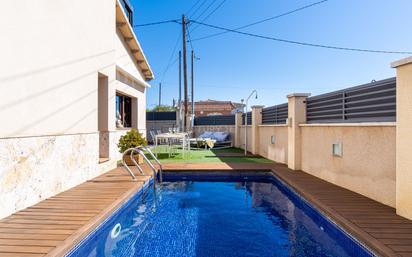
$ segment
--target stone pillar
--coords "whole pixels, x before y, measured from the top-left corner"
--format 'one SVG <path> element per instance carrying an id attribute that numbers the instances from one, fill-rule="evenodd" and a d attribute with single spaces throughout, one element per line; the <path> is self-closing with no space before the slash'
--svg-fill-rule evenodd
<path id="1" fill-rule="evenodd" d="M 237 112 L 235 115 L 235 134 L 234 143 L 235 147 L 241 147 L 240 130 L 241 130 L 242 122 L 242 112 Z"/>
<path id="2" fill-rule="evenodd" d="M 293 170 L 301 170 L 301 133 L 299 125 L 306 122 L 306 98 L 311 95 L 307 93 L 294 93 L 287 96 L 288 100 L 288 163 L 288 167 Z"/>
<path id="3" fill-rule="evenodd" d="M 412 56 L 392 63 L 391 66 L 397 69 L 396 88 L 397 91 L 396 96 L 397 102 L 396 113 L 396 197 L 396 210 L 397 214 L 412 220 L 412 139 Z"/>
<path id="4" fill-rule="evenodd" d="M 251 144 L 250 149 L 251 153 L 255 155 L 259 153 L 259 128 L 258 126 L 262 124 L 262 112 L 263 106 L 257 105 L 251 107 L 252 109 L 252 122 L 251 126 L 252 132 Z"/>

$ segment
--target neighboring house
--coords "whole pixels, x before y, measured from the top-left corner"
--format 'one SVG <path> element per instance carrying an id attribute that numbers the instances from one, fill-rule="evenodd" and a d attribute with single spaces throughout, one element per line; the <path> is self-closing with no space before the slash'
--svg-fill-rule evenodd
<path id="1" fill-rule="evenodd" d="M 0 27 L 2 35 L 0 54 L 0 193 L 0 218 L 31 205 L 94 177 L 115 166 L 121 156 L 116 145 L 120 136 L 131 128 L 136 128 L 146 136 L 146 91 L 149 86 L 146 81 L 153 79 L 153 73 L 132 28 L 133 9 L 127 0 L 22 0 L 20 1 L 4 1 L 0 10 Z"/>
<path id="2" fill-rule="evenodd" d="M 204 101 L 199 101 L 195 102 L 195 116 L 197 117 L 201 116 L 222 115 L 230 115 L 243 110 L 244 104 L 232 102 L 230 101 L 226 101 L 210 100 L 211 99 Z M 191 105 L 190 101 L 188 105 L 189 107 L 189 113 L 191 110 Z"/>

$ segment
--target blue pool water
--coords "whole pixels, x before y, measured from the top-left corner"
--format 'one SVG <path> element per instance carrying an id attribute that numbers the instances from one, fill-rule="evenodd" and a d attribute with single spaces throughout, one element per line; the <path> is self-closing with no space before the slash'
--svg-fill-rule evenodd
<path id="1" fill-rule="evenodd" d="M 70 252 L 67 256 L 174 256 L 178 257 L 193 256 L 318 256 L 372 256 L 371 253 L 323 216 L 282 182 L 270 174 L 252 174 L 231 175 L 218 173 L 213 175 L 200 175 L 185 173 L 165 173 L 164 184 L 156 188 L 156 194 L 150 187 L 135 196 L 115 213 L 95 231 Z"/>

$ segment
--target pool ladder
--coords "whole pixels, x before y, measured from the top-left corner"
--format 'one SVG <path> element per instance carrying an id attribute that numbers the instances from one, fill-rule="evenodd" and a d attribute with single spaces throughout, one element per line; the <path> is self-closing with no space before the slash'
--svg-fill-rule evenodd
<path id="1" fill-rule="evenodd" d="M 163 171 L 162 166 L 160 162 L 149 148 L 144 146 L 139 146 L 139 147 L 127 149 L 123 154 L 122 158 L 122 162 L 123 166 L 127 171 L 130 175 L 134 181 L 138 180 L 127 164 L 125 160 L 125 155 L 126 157 L 128 153 L 130 157 L 130 158 L 133 163 L 137 168 L 139 170 L 140 174 L 145 175 L 144 171 L 138 163 L 134 158 L 134 154 L 137 153 L 141 155 L 153 172 L 154 185 L 157 183 L 162 183 L 163 181 Z M 147 157 L 143 151 L 146 151 L 158 165 L 159 167 L 159 173 L 157 170 L 154 166 L 153 164 Z"/>

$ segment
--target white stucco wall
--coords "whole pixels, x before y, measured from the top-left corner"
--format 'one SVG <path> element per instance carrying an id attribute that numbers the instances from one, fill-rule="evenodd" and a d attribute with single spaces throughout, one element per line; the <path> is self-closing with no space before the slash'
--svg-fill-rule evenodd
<path id="1" fill-rule="evenodd" d="M 140 70 L 137 66 L 135 61 L 132 56 L 130 49 L 128 49 L 123 37 L 119 31 L 120 30 L 116 30 L 115 45 L 115 54 L 117 70 L 117 82 L 115 86 L 117 91 L 122 92 L 125 94 L 138 99 L 137 104 L 137 127 L 140 132 L 146 134 L 146 89 L 144 79 Z"/>
<path id="2" fill-rule="evenodd" d="M 55 1 L 41 0 L 35 1 L 24 0 L 20 1 L 5 1 L 0 9 L 0 28 L 2 32 L 2 45 L 0 49 L 0 75 L 0 117 L 2 121 L 0 128 L 0 137 L 12 137 L 38 135 L 82 133 L 97 131 L 97 71 L 101 71 L 111 77 L 114 77 L 114 62 L 115 50 L 114 45 L 115 15 L 114 0 L 91 0 L 87 1 L 77 0 L 69 1 L 59 0 Z"/>
<path id="3" fill-rule="evenodd" d="M 0 127 L 0 137 L 10 137 L 57 134 L 87 133 L 97 131 L 97 91 L 98 71 L 108 76 L 111 89 L 110 116 L 113 120 L 110 130 L 114 130 L 115 116 L 115 91 L 124 88 L 116 83 L 116 65 L 124 70 L 143 86 L 144 80 L 120 32 L 115 27 L 115 0 L 64 1 L 60 0 L 52 1 L 42 0 L 36 1 L 24 0 L 22 1 L 8 1 L 2 4 L 0 12 L 0 26 L 3 36 L 0 52 L 1 59 L 0 64 L 0 118 L 4 121 Z M 138 106 L 139 128 L 145 129 L 145 88 L 140 86 L 133 95 L 139 97 Z"/>
<path id="4" fill-rule="evenodd" d="M 115 101 L 116 91 L 137 99 L 134 112 L 135 127 L 145 134 L 146 84 L 134 58 L 116 27 L 116 0 L 35 0 L 22 0 L 20 1 L 5 1 L 0 9 L 0 30 L 2 34 L 0 53 L 0 200 L 0 218 L 90 179 L 113 167 L 120 156 L 117 147 L 117 140 L 127 130 L 117 130 L 115 126 Z M 99 164 L 98 101 L 98 83 L 99 73 L 108 77 L 106 129 L 99 133 L 106 133 L 110 163 Z"/>

